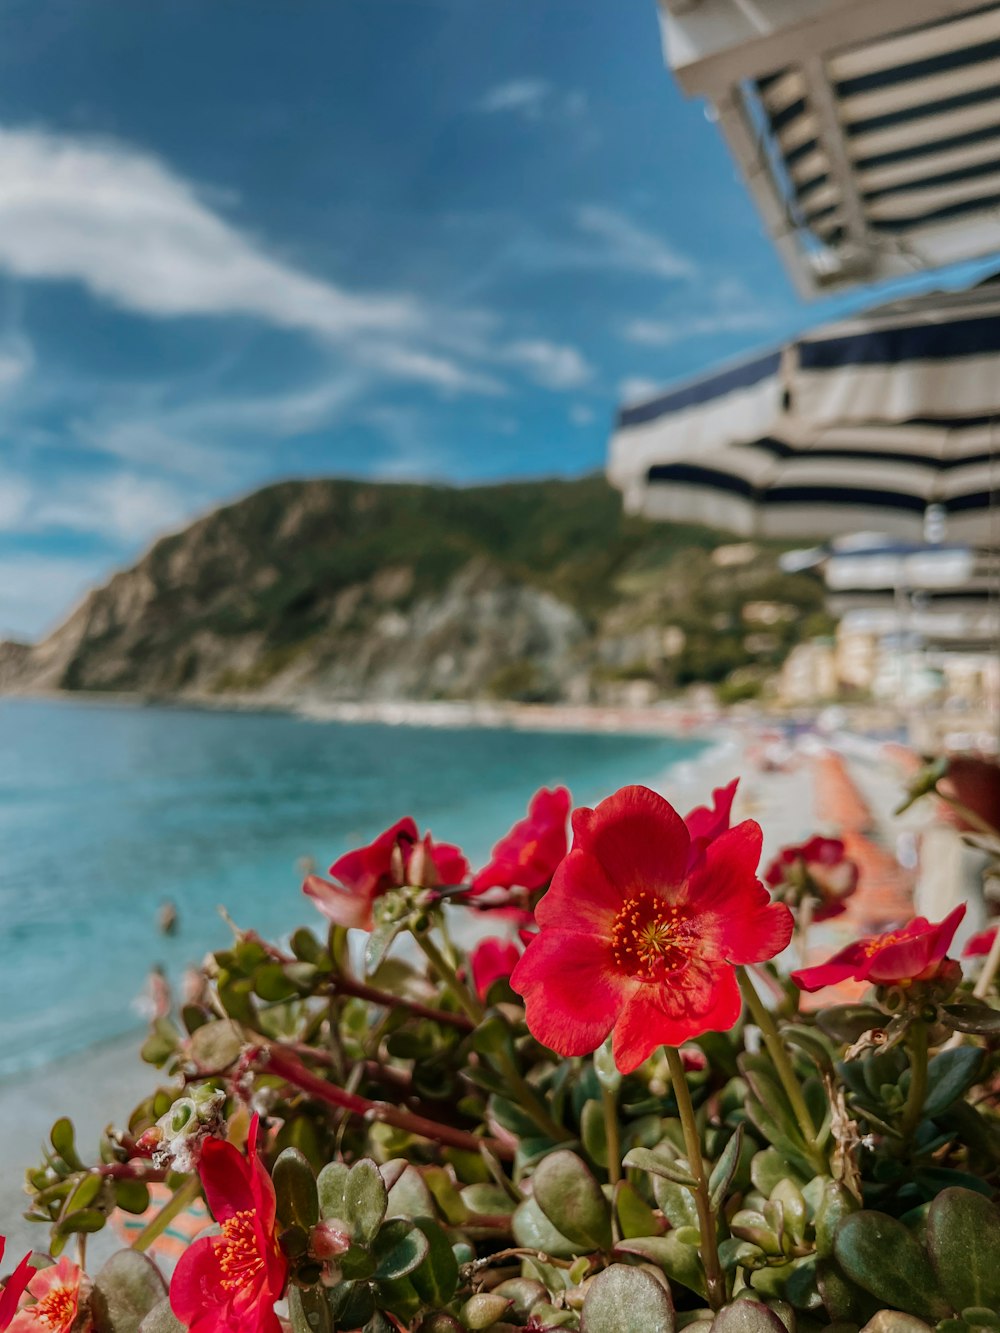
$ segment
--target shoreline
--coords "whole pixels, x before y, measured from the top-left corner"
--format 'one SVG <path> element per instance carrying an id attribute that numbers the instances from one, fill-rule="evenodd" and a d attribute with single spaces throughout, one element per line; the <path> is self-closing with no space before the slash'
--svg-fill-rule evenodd
<path id="1" fill-rule="evenodd" d="M 722 706 L 709 710 L 676 700 L 641 706 L 563 703 L 531 704 L 469 700 L 394 700 L 342 701 L 314 699 L 274 700 L 254 695 L 148 697 L 131 693 L 56 690 L 0 693 L 0 702 L 21 701 L 102 707 L 284 715 L 314 722 L 373 723 L 384 725 L 468 729 L 472 728 L 617 734 L 691 735 L 722 727 L 731 719 Z"/>

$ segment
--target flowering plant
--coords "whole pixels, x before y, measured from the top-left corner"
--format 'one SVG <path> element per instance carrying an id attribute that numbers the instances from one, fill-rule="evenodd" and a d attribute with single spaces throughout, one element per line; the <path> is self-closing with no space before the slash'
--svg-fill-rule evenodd
<path id="1" fill-rule="evenodd" d="M 864 938 L 787 977 L 779 969 L 803 903 L 783 870 L 758 879 L 762 832 L 753 821 L 732 822 L 735 783 L 684 818 L 649 788 L 629 787 L 572 816 L 566 790 L 542 792 L 476 875 L 457 846 L 435 843 L 407 818 L 303 887 L 326 921 L 321 933 L 302 926 L 282 948 L 243 928 L 208 963 L 204 998 L 155 1023 L 143 1053 L 166 1080 L 84 1161 L 69 1120 L 56 1122 L 44 1164 L 27 1172 L 31 1217 L 50 1226 L 47 1241 L 0 1287 L 0 1329 L 106 1333 L 302 1333 L 494 1330 L 666 1333 L 702 1320 L 717 1333 L 852 1333 L 864 1326 L 872 1333 L 954 1333 L 1000 1326 L 1000 1214 L 992 1199 L 1000 1173 L 1000 1006 L 988 960 L 973 989 L 949 953 L 962 910 Z M 88 1278 L 82 1239 L 110 1223 L 123 1232 L 129 1213 L 144 1219 L 129 1245 Z M 168 1282 L 159 1256 L 179 1223 L 200 1207 L 203 1232 L 183 1248 Z M 863 998 L 804 1013 L 801 994 L 848 981 L 871 988 Z M 838 865 L 816 838 L 777 860 L 778 867 Z M 63 1251 L 80 1239 L 79 1265 Z"/>

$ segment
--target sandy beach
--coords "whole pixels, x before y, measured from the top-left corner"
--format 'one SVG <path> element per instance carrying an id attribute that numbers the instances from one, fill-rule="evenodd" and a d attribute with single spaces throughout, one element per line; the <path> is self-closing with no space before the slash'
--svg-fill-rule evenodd
<path id="1" fill-rule="evenodd" d="M 872 808 L 887 848 L 894 847 L 895 830 L 887 821 L 900 789 L 898 774 L 880 755 L 879 746 L 840 737 L 827 741 L 811 734 L 802 737 L 782 768 L 774 770 L 761 763 L 761 726 L 757 723 L 731 722 L 711 728 L 711 745 L 698 759 L 673 766 L 659 783 L 664 795 L 682 812 L 709 800 L 712 788 L 742 775 L 733 817 L 757 819 L 764 831 L 764 863 L 780 846 L 803 839 L 814 832 L 837 832 L 816 809 L 815 756 L 828 743 L 843 754 Z M 18 1255 L 30 1246 L 45 1247 L 46 1230 L 21 1219 L 25 1201 L 22 1189 L 24 1167 L 40 1161 L 40 1148 L 54 1119 L 68 1113 L 77 1126 L 81 1154 L 93 1158 L 100 1130 L 106 1123 L 124 1123 L 134 1105 L 161 1081 L 157 1071 L 143 1064 L 138 1056 L 139 1038 L 130 1038 L 0 1082 L 0 1139 L 5 1147 L 0 1169 L 0 1234 L 8 1235 L 8 1255 Z M 90 1245 L 95 1256 L 115 1246 L 106 1235 Z"/>

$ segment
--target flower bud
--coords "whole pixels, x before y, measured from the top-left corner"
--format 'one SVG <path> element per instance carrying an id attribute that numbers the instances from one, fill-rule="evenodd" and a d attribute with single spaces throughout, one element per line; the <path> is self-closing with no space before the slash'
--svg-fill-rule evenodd
<path id="1" fill-rule="evenodd" d="M 346 1223 L 339 1219 L 324 1219 L 311 1228 L 309 1244 L 311 1254 L 320 1261 L 336 1258 L 345 1253 L 351 1246 L 351 1235 Z"/>

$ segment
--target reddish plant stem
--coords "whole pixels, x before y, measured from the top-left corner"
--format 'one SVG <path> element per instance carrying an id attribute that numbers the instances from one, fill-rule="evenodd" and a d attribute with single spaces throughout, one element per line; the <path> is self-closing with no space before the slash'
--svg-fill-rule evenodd
<path id="1" fill-rule="evenodd" d="M 373 1101 L 335 1086 L 311 1072 L 293 1055 L 275 1047 L 261 1049 L 261 1058 L 269 1071 L 318 1100 L 366 1119 L 376 1120 L 446 1145 L 474 1152 L 485 1146 L 502 1159 L 511 1160 L 514 1154 L 509 1147 L 492 1138 L 480 1137 L 386 1103 Z"/>
<path id="2" fill-rule="evenodd" d="M 333 993 L 359 998 L 389 1009 L 404 1008 L 414 1015 L 452 1026 L 464 1032 L 472 1032 L 475 1026 L 466 1015 L 433 1008 L 379 989 L 361 981 L 343 976 L 331 978 L 330 988 Z"/>
<path id="3" fill-rule="evenodd" d="M 139 1158 L 125 1163 L 102 1164 L 91 1168 L 92 1173 L 115 1180 L 134 1180 L 144 1183 L 156 1183 L 166 1181 L 171 1173 L 167 1170 L 155 1167 L 144 1159 Z"/>

